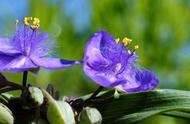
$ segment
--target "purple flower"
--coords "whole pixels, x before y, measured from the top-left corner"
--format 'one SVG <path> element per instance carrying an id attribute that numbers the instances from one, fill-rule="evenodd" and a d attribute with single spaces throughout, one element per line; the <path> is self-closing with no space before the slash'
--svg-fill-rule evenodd
<path id="1" fill-rule="evenodd" d="M 14 38 L 0 38 L 0 71 L 19 72 L 30 70 L 38 69 L 41 67 L 47 69 L 59 69 L 82 63 L 79 61 L 75 61 L 65 60 L 57 58 L 48 57 L 50 50 L 45 42 L 48 38 L 48 34 L 46 33 L 41 33 L 38 31 L 40 20 L 37 18 L 25 17 L 24 20 L 24 25 L 18 25 L 18 20 L 17 22 L 16 31 L 13 37 Z"/>
<path id="2" fill-rule="evenodd" d="M 108 33 L 102 30 L 101 30 L 97 32 L 90 38 L 90 39 L 87 44 L 84 57 L 84 72 L 94 81 L 98 84 L 104 87 L 115 87 L 127 92 L 137 92 L 150 90 L 154 88 L 158 85 L 159 82 L 155 74 L 151 71 L 145 69 L 145 70 L 140 69 L 139 65 L 136 64 L 137 59 L 138 57 L 135 52 L 139 45 L 135 45 L 135 49 L 134 50 L 130 50 L 128 46 L 131 41 L 130 39 L 126 38 L 125 37 L 121 43 L 119 39 L 115 39 L 111 37 Z"/>

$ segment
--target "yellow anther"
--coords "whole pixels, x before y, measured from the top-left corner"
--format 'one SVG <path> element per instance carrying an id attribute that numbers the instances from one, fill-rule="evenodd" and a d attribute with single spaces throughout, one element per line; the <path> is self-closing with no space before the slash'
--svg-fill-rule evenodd
<path id="1" fill-rule="evenodd" d="M 39 18 L 33 17 L 35 18 L 29 17 L 25 17 L 23 21 L 24 25 L 28 26 L 33 29 L 39 28 L 40 24 L 40 22 Z"/>
<path id="2" fill-rule="evenodd" d="M 39 24 L 40 22 L 39 18 L 36 18 L 36 16 L 33 20 L 33 24 Z"/>
<path id="3" fill-rule="evenodd" d="M 115 41 L 118 45 L 118 42 L 119 44 L 120 38 L 116 38 Z"/>
<path id="4" fill-rule="evenodd" d="M 30 27 L 33 29 L 39 28 L 40 24 L 40 19 L 35 17 L 33 20 L 33 21 Z"/>
<path id="5" fill-rule="evenodd" d="M 32 22 L 32 17 L 25 17 L 23 21 L 24 23 L 24 25 L 29 26 L 30 26 L 31 20 Z"/>
<path id="6" fill-rule="evenodd" d="M 125 46 L 129 45 L 132 41 L 133 40 L 126 37 L 124 38 L 123 38 L 122 42 Z"/>
<path id="7" fill-rule="evenodd" d="M 139 45 L 135 45 L 134 48 L 137 49 L 139 48 Z"/>
<path id="8" fill-rule="evenodd" d="M 128 54 L 131 54 L 131 50 L 128 50 Z"/>
<path id="9" fill-rule="evenodd" d="M 19 20 L 17 18 L 15 24 L 16 22 L 16 26 L 19 22 Z"/>

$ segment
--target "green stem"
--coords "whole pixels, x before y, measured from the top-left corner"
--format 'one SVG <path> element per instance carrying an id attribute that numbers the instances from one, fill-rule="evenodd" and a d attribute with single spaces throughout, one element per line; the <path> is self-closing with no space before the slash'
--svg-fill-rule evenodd
<path id="1" fill-rule="evenodd" d="M 102 91 L 104 87 L 100 86 L 99 87 L 85 102 L 87 102 L 94 98 Z"/>
<path id="2" fill-rule="evenodd" d="M 26 104 L 27 100 L 28 93 L 27 90 L 27 79 L 28 73 L 29 72 L 25 71 L 23 73 L 22 88 L 23 88 L 22 91 L 21 96 L 22 100 L 21 98 L 21 104 L 24 104 L 22 105 Z"/>
<path id="3" fill-rule="evenodd" d="M 27 80 L 28 71 L 24 71 L 23 73 L 23 77 L 22 84 L 23 88 L 26 88 Z"/>

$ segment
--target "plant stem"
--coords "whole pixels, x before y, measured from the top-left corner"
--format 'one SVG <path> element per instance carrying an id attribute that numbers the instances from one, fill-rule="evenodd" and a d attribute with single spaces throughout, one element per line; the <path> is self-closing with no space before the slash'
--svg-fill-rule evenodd
<path id="1" fill-rule="evenodd" d="M 23 73 L 23 77 L 22 84 L 23 88 L 26 88 L 27 80 L 28 71 L 24 71 Z"/>
<path id="2" fill-rule="evenodd" d="M 27 89 L 27 79 L 28 73 L 29 72 L 25 71 L 23 73 L 22 88 L 21 99 L 21 104 L 25 105 L 27 102 L 27 98 L 28 94 Z"/>
<path id="3" fill-rule="evenodd" d="M 102 91 L 104 87 L 100 86 L 99 87 L 88 99 L 84 102 L 86 102 L 94 98 Z"/>

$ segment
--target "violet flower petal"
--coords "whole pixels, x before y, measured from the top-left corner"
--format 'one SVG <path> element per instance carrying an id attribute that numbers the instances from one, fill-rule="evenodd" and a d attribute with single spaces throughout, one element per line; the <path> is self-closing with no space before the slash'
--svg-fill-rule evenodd
<path id="1" fill-rule="evenodd" d="M 22 55 L 17 56 L 19 55 L 15 56 L 17 57 L 13 57 L 15 58 L 5 64 L 1 69 L 1 71 L 17 72 L 20 72 L 28 70 L 35 68 L 38 68 L 38 66 L 37 66 L 28 58 Z"/>
<path id="2" fill-rule="evenodd" d="M 12 46 L 10 42 L 11 42 L 10 39 L 6 38 L 0 38 L 0 53 L 1 53 L 9 55 L 17 53 L 20 53 L 20 51 L 16 49 Z"/>
<path id="3" fill-rule="evenodd" d="M 149 70 L 136 70 L 133 72 L 128 73 L 128 75 L 126 75 L 126 83 L 123 84 L 118 86 L 118 88 L 127 92 L 138 92 L 151 90 L 155 88 L 158 84 L 159 82 L 154 72 L 153 72 Z"/>
<path id="4" fill-rule="evenodd" d="M 2 70 L 6 64 L 16 58 L 17 54 L 15 55 L 8 55 L 1 53 L 0 54 L 0 59 L 1 57 L 0 62 L 0 70 Z"/>
<path id="5" fill-rule="evenodd" d="M 76 64 L 82 64 L 82 63 L 81 61 L 77 61 L 67 60 L 56 58 L 48 58 L 44 57 L 44 58 L 33 57 L 31 58 L 34 63 L 40 67 L 42 67 L 46 69 L 52 69 L 50 70 L 59 69 L 63 69 L 61 68 L 72 66 Z"/>
<path id="6" fill-rule="evenodd" d="M 103 86 L 107 87 L 111 84 L 109 80 L 109 79 L 116 80 L 116 79 L 111 78 L 107 78 L 104 76 L 105 74 L 103 71 L 108 67 L 109 63 L 102 55 L 100 49 L 100 42 L 102 37 L 101 33 L 97 32 L 92 36 L 87 44 L 86 51 L 85 49 L 84 62 L 84 72 L 96 82 Z M 109 75 L 106 76 L 110 77 Z"/>
<path id="7" fill-rule="evenodd" d="M 118 60 L 116 59 L 114 58 L 118 58 L 120 56 L 123 49 L 123 44 L 119 43 L 118 44 L 116 43 L 114 38 L 109 35 L 108 33 L 103 30 L 98 31 L 100 32 L 96 32 L 101 36 L 100 43 L 100 47 L 99 45 L 101 53 L 105 58 L 113 60 Z"/>

